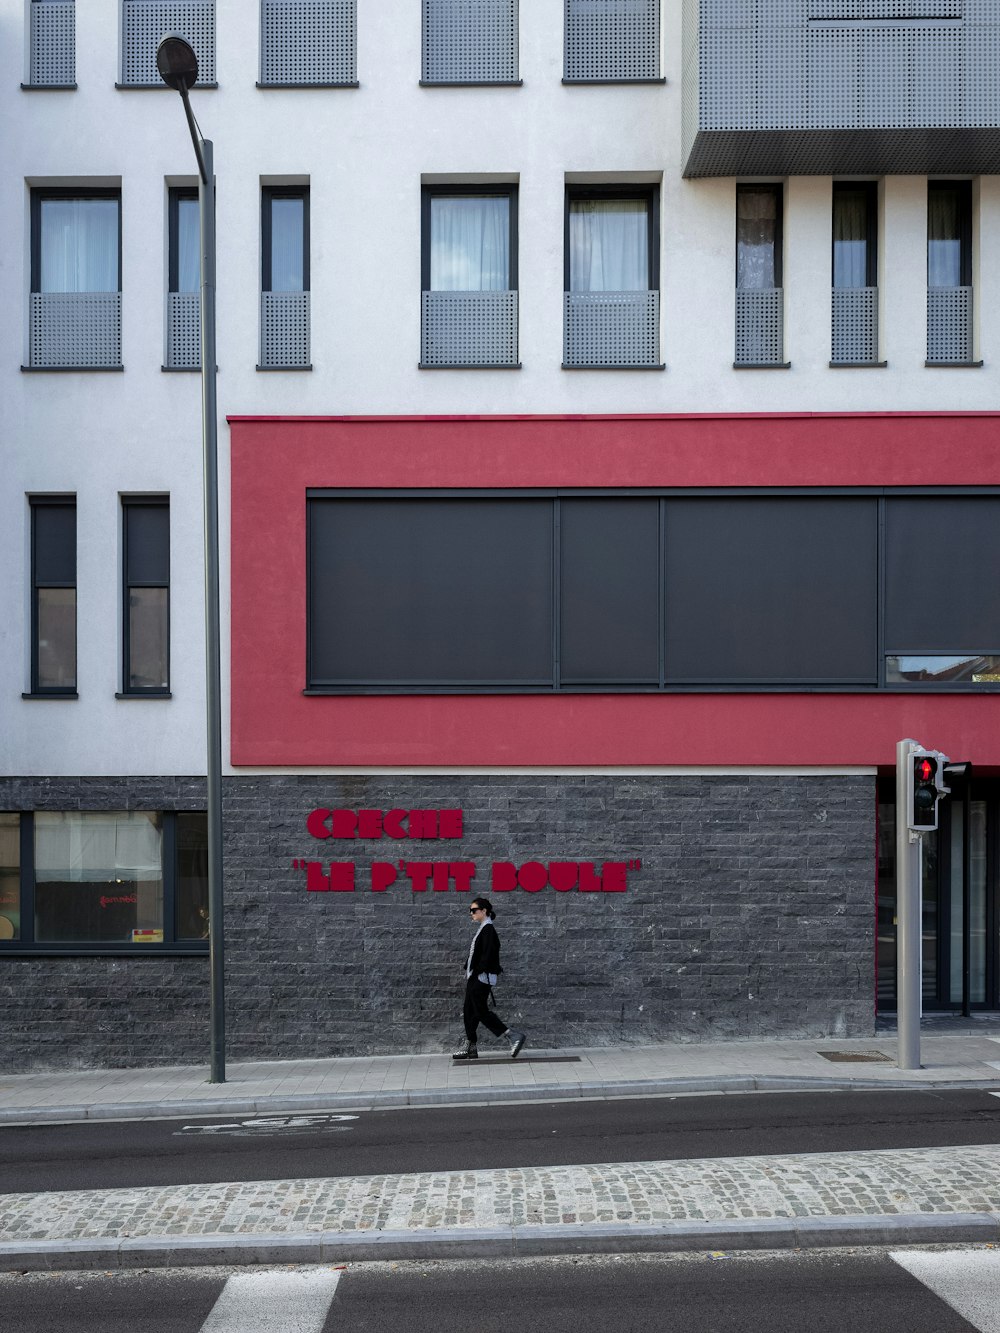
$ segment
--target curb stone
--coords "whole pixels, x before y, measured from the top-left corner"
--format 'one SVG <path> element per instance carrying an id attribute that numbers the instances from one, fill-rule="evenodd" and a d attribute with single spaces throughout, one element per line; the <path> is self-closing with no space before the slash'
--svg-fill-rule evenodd
<path id="1" fill-rule="evenodd" d="M 475 1229 L 441 1228 L 363 1232 L 331 1232 L 270 1235 L 216 1235 L 73 1241 L 29 1241 L 0 1244 L 0 1271 L 37 1271 L 271 1265 L 375 1261 L 406 1258 L 435 1259 L 503 1258 L 590 1253 L 665 1253 L 706 1250 L 772 1250 L 840 1247 L 983 1243 L 1000 1241 L 1000 1215 L 989 1213 L 958 1213 L 704 1221 L 623 1226 L 570 1224 Z"/>
<path id="2" fill-rule="evenodd" d="M 563 1101 L 600 1098 L 634 1098 L 701 1093 L 725 1093 L 783 1091 L 943 1091 L 980 1090 L 1000 1092 L 1000 1077 L 970 1080 L 870 1080 L 775 1075 L 616 1081 L 495 1087 L 490 1086 L 428 1090 L 256 1096 L 249 1098 L 191 1098 L 163 1101 L 108 1103 L 55 1107 L 0 1108 L 0 1127 L 20 1124 L 247 1114 L 270 1111 L 403 1109 L 533 1101 Z"/>

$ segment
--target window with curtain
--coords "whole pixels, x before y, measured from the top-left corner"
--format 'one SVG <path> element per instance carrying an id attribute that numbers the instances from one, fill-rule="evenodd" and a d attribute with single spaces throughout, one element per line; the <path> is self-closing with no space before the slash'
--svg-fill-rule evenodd
<path id="1" fill-rule="evenodd" d="M 777 186 L 737 187 L 737 234 L 736 285 L 739 290 L 763 290 L 781 287 L 780 237 L 781 227 L 781 186 Z"/>
<path id="2" fill-rule="evenodd" d="M 848 184 L 834 183 L 833 195 L 832 287 L 839 289 L 873 287 L 877 285 L 876 248 L 877 221 L 875 188 L 873 183 Z"/>
<path id="3" fill-rule="evenodd" d="M 428 190 L 425 194 L 425 228 L 423 289 L 430 291 L 501 291 L 513 289 L 512 252 L 513 192 L 479 193 L 441 193 Z"/>
<path id="4" fill-rule="evenodd" d="M 117 193 L 74 194 L 36 191 L 32 196 L 32 292 L 48 293 L 118 292 L 120 288 L 119 239 L 120 199 Z"/>
<path id="5" fill-rule="evenodd" d="M 169 198 L 169 291 L 181 293 L 196 293 L 200 287 L 200 232 L 198 195 L 196 190 L 184 189 L 172 189 Z"/>
<path id="6" fill-rule="evenodd" d="M 928 229 L 927 282 L 929 287 L 954 287 L 971 285 L 971 187 L 969 182 L 929 181 L 928 186 Z"/>
<path id="7" fill-rule="evenodd" d="M 269 187 L 264 189 L 262 199 L 263 261 L 262 290 L 276 292 L 304 292 L 309 290 L 308 215 L 308 189 L 304 187 L 281 188 Z"/>
<path id="8" fill-rule="evenodd" d="M 568 259 L 567 290 L 571 292 L 646 291 L 654 289 L 651 236 L 653 200 L 649 194 L 643 197 L 591 197 L 571 194 L 568 200 Z"/>

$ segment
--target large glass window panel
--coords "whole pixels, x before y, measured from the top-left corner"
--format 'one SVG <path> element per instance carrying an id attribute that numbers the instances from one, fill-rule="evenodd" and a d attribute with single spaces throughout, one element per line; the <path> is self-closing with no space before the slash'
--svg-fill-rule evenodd
<path id="1" fill-rule="evenodd" d="M 355 682 L 390 685 L 552 685 L 552 503 L 543 499 L 354 499 L 316 498 L 309 501 L 309 684 L 321 686 Z"/>
<path id="2" fill-rule="evenodd" d="M 868 185 L 833 186 L 833 267 L 832 284 L 834 288 L 859 288 L 876 285 L 874 241 L 875 207 L 875 194 Z"/>
<path id="3" fill-rule="evenodd" d="M 168 608 L 169 590 L 164 587 L 138 587 L 129 589 L 129 668 L 127 685 L 130 690 L 166 690 L 168 686 L 167 660 L 168 656 L 169 621 Z"/>
<path id="4" fill-rule="evenodd" d="M 955 287 L 969 284 L 971 280 L 971 245 L 970 190 L 967 182 L 928 182 L 928 270 L 927 281 L 929 287 Z"/>
<path id="5" fill-rule="evenodd" d="M 665 534 L 665 663 L 668 682 L 846 683 L 877 684 L 877 506 L 874 498 L 767 497 L 667 499 Z"/>
<path id="6" fill-rule="evenodd" d="M 177 813 L 176 818 L 176 935 L 178 940 L 207 940 L 209 926 L 207 820 L 204 813 Z"/>
<path id="7" fill-rule="evenodd" d="M 564 682 L 658 682 L 659 504 L 658 499 L 567 498 L 560 501 L 561 578 L 560 634 L 561 677 Z"/>
<path id="8" fill-rule="evenodd" d="M 269 197 L 270 227 L 269 270 L 265 289 L 277 292 L 300 292 L 306 290 L 305 215 L 306 208 L 304 196 L 284 196 L 275 194 Z"/>
<path id="9" fill-rule="evenodd" d="M 20 939 L 20 816 L 16 813 L 0 812 L 0 941 Z"/>
<path id="10" fill-rule="evenodd" d="M 569 203 L 569 288 L 571 292 L 642 291 L 651 290 L 649 239 L 651 206 L 648 199 L 602 198 L 570 198 Z"/>
<path id="11" fill-rule="evenodd" d="M 738 188 L 737 193 L 737 288 L 741 290 L 761 290 L 772 289 L 782 284 L 778 270 L 778 249 L 780 202 L 779 190 L 774 188 Z"/>
<path id="12" fill-rule="evenodd" d="M 173 235 L 174 249 L 171 265 L 171 290 L 182 293 L 198 292 L 200 285 L 200 231 L 199 204 L 196 196 L 178 194 L 174 202 L 175 214 Z"/>
<path id="13" fill-rule="evenodd" d="M 506 290 L 510 288 L 510 195 L 493 195 L 448 196 L 433 195 L 430 200 L 431 233 L 430 252 L 430 291 L 471 291 Z"/>
<path id="14" fill-rule="evenodd" d="M 1000 646 L 1000 496 L 896 496 L 886 499 L 885 651 L 889 654 L 922 658 L 941 656 L 959 660 L 931 665 L 931 674 L 940 674 L 967 657 L 969 675 L 994 672 L 990 657 Z"/>
<path id="15" fill-rule="evenodd" d="M 119 286 L 119 199 L 102 197 L 44 198 L 39 199 L 38 268 L 32 290 L 51 293 L 84 292 L 118 292 Z"/>
<path id="16" fill-rule="evenodd" d="M 35 937 L 38 942 L 100 943 L 104 942 L 161 943 L 163 936 L 162 818 L 157 812 L 50 813 L 37 811 L 34 818 L 35 862 Z"/>
<path id="17" fill-rule="evenodd" d="M 76 686 L 76 588 L 43 587 L 36 590 L 37 642 L 37 688 L 74 690 Z"/>

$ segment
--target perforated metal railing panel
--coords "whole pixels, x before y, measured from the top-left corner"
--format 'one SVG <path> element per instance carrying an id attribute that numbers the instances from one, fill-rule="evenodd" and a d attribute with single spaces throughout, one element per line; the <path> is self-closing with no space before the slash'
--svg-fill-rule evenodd
<path id="1" fill-rule="evenodd" d="M 970 362 L 973 357 L 972 316 L 973 302 L 973 290 L 971 286 L 927 288 L 927 362 L 959 363 Z"/>
<path id="2" fill-rule="evenodd" d="M 30 46 L 29 81 L 32 86 L 57 86 L 75 83 L 75 0 L 46 0 L 46 3 L 30 3 Z"/>
<path id="3" fill-rule="evenodd" d="M 831 362 L 836 363 L 859 364 L 877 363 L 878 359 L 878 287 L 832 289 L 832 339 Z"/>
<path id="4" fill-rule="evenodd" d="M 806 17 L 813 20 L 850 19 L 947 18 L 963 18 L 963 0 L 806 0 Z"/>
<path id="5" fill-rule="evenodd" d="M 173 0 L 123 0 L 121 80 L 123 85 L 142 87 L 165 87 L 156 68 L 156 49 L 160 39 L 167 32 L 174 32 L 186 38 L 194 48 L 198 61 L 198 83 L 202 85 L 216 83 L 215 0 Z"/>
<path id="6" fill-rule="evenodd" d="M 260 365 L 266 368 L 300 368 L 309 366 L 311 357 L 310 340 L 310 292 L 263 292 L 261 297 Z"/>
<path id="7" fill-rule="evenodd" d="M 352 85 L 357 82 L 357 0 L 261 0 L 261 84 Z"/>
<path id="8" fill-rule="evenodd" d="M 660 77 L 660 0 L 565 0 L 565 61 L 564 76 L 567 81 L 655 79 Z"/>
<path id="9" fill-rule="evenodd" d="M 779 365 L 783 363 L 783 288 L 736 291 L 735 363 L 739 365 Z"/>
<path id="10" fill-rule="evenodd" d="M 450 83 L 497 83 L 516 82 L 518 78 L 518 0 L 423 0 L 422 81 L 427 82 Z"/>
<path id="11" fill-rule="evenodd" d="M 510 290 L 493 291 L 426 291 L 422 293 L 421 320 L 421 364 L 427 366 L 512 366 L 518 363 L 518 292 Z"/>
<path id="12" fill-rule="evenodd" d="M 29 365 L 34 368 L 104 368 L 121 366 L 122 357 L 121 328 L 121 293 L 94 293 L 32 293 L 30 301 Z"/>
<path id="13" fill-rule="evenodd" d="M 165 364 L 170 369 L 198 369 L 201 363 L 200 344 L 200 294 L 196 292 L 169 292 L 167 296 L 167 338 Z"/>
<path id="14" fill-rule="evenodd" d="M 659 362 L 659 291 L 641 292 L 565 292 L 564 345 L 563 361 L 566 366 L 627 367 L 656 366 Z"/>

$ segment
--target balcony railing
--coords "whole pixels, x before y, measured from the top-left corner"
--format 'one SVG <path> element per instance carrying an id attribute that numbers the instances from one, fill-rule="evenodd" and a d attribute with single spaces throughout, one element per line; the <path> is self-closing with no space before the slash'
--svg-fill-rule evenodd
<path id="1" fill-rule="evenodd" d="M 357 82 L 357 0 L 261 0 L 261 64 L 260 81 L 262 86 L 355 86 Z"/>
<path id="2" fill-rule="evenodd" d="M 122 362 L 121 318 L 121 294 L 117 292 L 91 293 L 32 293 L 30 301 L 29 367 L 39 369 L 119 369 Z"/>
<path id="3" fill-rule="evenodd" d="M 210 85 L 216 82 L 215 0 L 123 0 L 121 82 L 126 87 L 166 87 L 156 68 L 156 49 L 161 38 L 167 31 L 183 36 L 194 48 L 198 61 L 198 86 Z"/>
<path id="4" fill-rule="evenodd" d="M 783 288 L 765 289 L 737 289 L 736 294 L 736 330 L 734 363 L 739 366 L 783 365 Z"/>
<path id="5" fill-rule="evenodd" d="M 659 291 L 606 291 L 602 292 L 568 292 L 564 294 L 565 308 L 563 364 L 570 368 L 659 368 Z"/>
<path id="6" fill-rule="evenodd" d="M 565 0 L 565 61 L 564 76 L 567 82 L 643 81 L 660 79 L 660 0 Z"/>
<path id="7" fill-rule="evenodd" d="M 927 358 L 928 363 L 962 364 L 971 362 L 973 357 L 972 315 L 973 305 L 973 290 L 971 286 L 929 288 L 927 294 Z"/>
<path id="8" fill-rule="evenodd" d="M 423 0 L 422 82 L 426 83 L 449 84 L 471 84 L 514 83 L 518 81 L 518 0 Z"/>
<path id="9" fill-rule="evenodd" d="M 260 364 L 261 369 L 308 369 L 311 363 L 310 332 L 310 292 L 262 292 L 261 297 Z"/>
<path id="10" fill-rule="evenodd" d="M 30 3 L 30 38 L 29 85 L 33 87 L 66 87 L 76 83 L 75 63 L 75 0 L 45 0 L 45 3 Z"/>
<path id="11" fill-rule="evenodd" d="M 421 365 L 425 367 L 509 367 L 518 365 L 518 292 L 511 290 L 490 291 L 426 291 L 422 293 L 421 316 Z"/>
<path id="12" fill-rule="evenodd" d="M 832 292 L 832 340 L 831 365 L 861 365 L 878 364 L 878 287 L 834 288 Z"/>
<path id="13" fill-rule="evenodd" d="M 167 296 L 167 331 L 165 364 L 168 369 L 199 369 L 201 364 L 200 292 L 169 292 Z"/>

